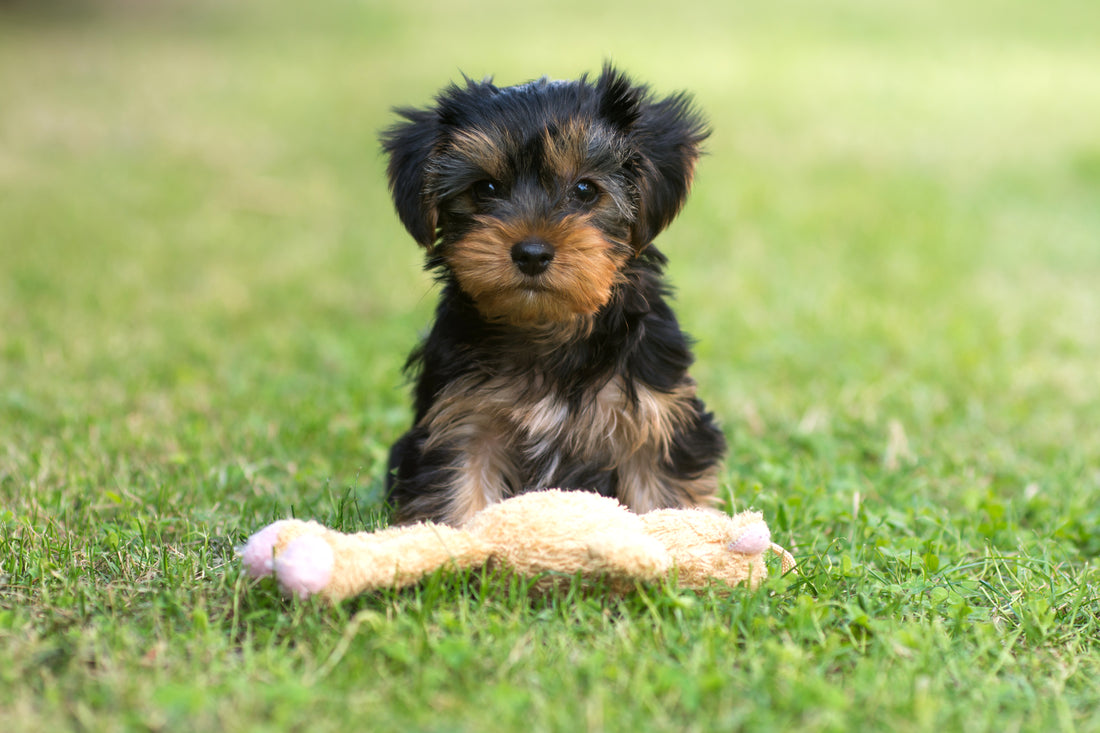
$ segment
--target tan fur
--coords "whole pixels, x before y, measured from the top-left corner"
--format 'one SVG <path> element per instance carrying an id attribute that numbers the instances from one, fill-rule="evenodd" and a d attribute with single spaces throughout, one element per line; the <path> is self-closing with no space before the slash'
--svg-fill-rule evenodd
<path id="1" fill-rule="evenodd" d="M 501 130 L 486 131 L 472 128 L 456 130 L 451 137 L 450 146 L 457 154 L 482 170 L 490 177 L 498 180 L 506 174 L 510 165 L 506 151 L 508 145 L 502 145 L 500 141 L 509 139 L 507 131 Z"/>
<path id="2" fill-rule="evenodd" d="M 447 523 L 458 526 L 464 524 L 473 514 L 509 495 L 508 485 L 517 483 L 516 470 L 511 460 L 511 436 L 507 424 L 492 415 L 469 411 L 469 405 L 464 406 L 458 401 L 450 404 L 455 413 L 447 416 L 449 429 L 438 431 L 438 438 L 453 447 L 458 445 L 458 463 L 452 469 L 451 485 L 448 494 L 452 502 L 446 518 Z"/>
<path id="3" fill-rule="evenodd" d="M 583 216 L 573 215 L 556 222 L 506 222 L 490 218 L 482 218 L 481 225 L 451 247 L 448 261 L 463 290 L 473 299 L 484 316 L 490 319 L 526 326 L 570 321 L 579 316 L 591 316 L 610 299 L 613 286 L 620 280 L 620 268 L 625 260 L 623 253 Z M 546 272 L 536 280 L 525 278 L 515 267 L 510 255 L 513 245 L 527 237 L 541 237 L 555 249 L 555 255 Z"/>
<path id="4" fill-rule="evenodd" d="M 718 487 L 716 469 L 692 480 L 675 480 L 660 469 L 662 460 L 667 458 L 675 430 L 690 417 L 689 401 L 695 394 L 695 385 L 689 381 L 668 394 L 637 385 L 632 399 L 618 376 L 609 381 L 574 413 L 559 393 L 542 391 L 538 383 L 510 377 L 489 378 L 474 374 L 449 385 L 420 422 L 429 430 L 425 450 L 448 447 L 461 457 L 451 472 L 451 484 L 446 492 L 451 502 L 445 521 L 462 526 L 473 514 L 519 490 L 547 488 L 553 479 L 547 475 L 521 486 L 519 462 L 539 457 L 545 451 L 564 451 L 584 461 L 620 472 L 621 501 L 634 511 L 643 512 L 666 507 L 706 503 Z M 531 452 L 523 456 L 521 445 Z"/>
<path id="5" fill-rule="evenodd" d="M 712 469 L 697 478 L 672 482 L 663 473 L 652 455 L 639 453 L 620 464 L 620 485 L 624 487 L 620 492 L 620 499 L 635 511 L 643 513 L 659 509 L 689 505 L 712 505 L 720 501 L 714 496 L 718 485 L 717 469 Z"/>
<path id="6" fill-rule="evenodd" d="M 574 180 L 586 174 L 589 164 L 589 148 L 594 136 L 599 132 L 585 121 L 570 119 L 563 125 L 552 132 L 548 129 L 543 136 L 543 151 L 546 169 L 554 171 L 562 180 Z"/>

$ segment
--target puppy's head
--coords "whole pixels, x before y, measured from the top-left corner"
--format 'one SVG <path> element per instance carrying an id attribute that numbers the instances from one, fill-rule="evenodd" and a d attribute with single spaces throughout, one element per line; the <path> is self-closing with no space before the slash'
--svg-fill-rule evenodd
<path id="1" fill-rule="evenodd" d="M 538 81 L 501 89 L 487 81 L 448 86 L 431 109 L 398 109 L 404 120 L 382 133 L 383 148 L 389 156 L 388 175 L 397 212 L 413 238 L 429 250 L 431 264 L 449 271 L 485 317 L 521 326 L 561 323 L 596 313 L 611 297 L 625 263 L 644 249 L 674 218 L 685 201 L 706 127 L 683 93 L 659 99 L 608 65 L 596 81 Z"/>

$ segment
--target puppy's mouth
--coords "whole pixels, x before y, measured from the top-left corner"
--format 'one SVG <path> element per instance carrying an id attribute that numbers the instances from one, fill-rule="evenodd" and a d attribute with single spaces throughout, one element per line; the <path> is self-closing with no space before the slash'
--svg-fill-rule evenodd
<path id="1" fill-rule="evenodd" d="M 525 292 L 543 294 L 550 294 L 554 292 L 552 288 L 548 286 L 541 276 L 525 276 L 522 281 L 518 284 L 518 289 Z"/>
<path id="2" fill-rule="evenodd" d="M 550 277 L 546 275 L 538 276 L 523 276 L 510 286 L 503 287 L 500 295 L 506 298 L 505 293 L 510 290 L 518 302 L 524 303 L 526 307 L 518 311 L 510 313 L 511 319 L 530 317 L 532 306 L 539 313 L 538 320 L 542 319 L 548 309 L 555 313 L 554 320 L 562 320 L 567 318 L 576 310 L 571 293 L 565 292 L 554 286 Z M 523 316 L 523 311 L 529 315 Z"/>

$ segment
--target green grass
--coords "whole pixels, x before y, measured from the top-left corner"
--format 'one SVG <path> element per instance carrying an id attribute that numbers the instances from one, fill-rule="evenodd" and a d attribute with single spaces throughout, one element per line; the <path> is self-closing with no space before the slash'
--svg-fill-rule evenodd
<path id="1" fill-rule="evenodd" d="M 96 730 L 1100 730 L 1100 137 L 1100 5 L 1086 0 L 1033 4 L 988 0 L 959 4 L 838 0 L 809 3 L 596 4 L 273 2 L 22 2 L 0 4 L 0 717 L 5 731 Z M 533 601 L 514 578 L 440 575 L 415 589 L 330 606 L 284 601 L 272 587 L 242 578 L 232 548 L 265 522 L 294 513 L 351 530 L 380 524 L 385 450 L 410 420 L 400 366 L 432 312 L 433 288 L 389 206 L 375 137 L 394 104 L 419 104 L 461 71 L 507 83 L 596 69 L 608 57 L 661 90 L 691 88 L 715 127 L 690 205 L 661 241 L 671 257 L 682 322 L 698 338 L 696 378 L 732 442 L 723 487 L 734 508 L 757 507 L 801 563 L 800 573 L 730 597 L 655 586 L 618 601 L 575 590 Z"/>

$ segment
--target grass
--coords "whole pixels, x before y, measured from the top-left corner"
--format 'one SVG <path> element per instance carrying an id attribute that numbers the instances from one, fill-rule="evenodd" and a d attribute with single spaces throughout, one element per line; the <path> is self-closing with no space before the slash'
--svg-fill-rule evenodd
<path id="1" fill-rule="evenodd" d="M 142 3 L 76 2 L 0 5 L 0 717 L 6 730 L 514 730 L 1097 730 L 1100 701 L 1100 206 L 1100 54 L 1094 40 L 1100 5 L 1062 0 L 1032 5 L 985 0 L 958 6 L 830 0 L 803 6 L 690 3 L 678 14 L 643 3 L 563 3 L 528 9 L 514 3 Z M 394 104 L 419 104 L 460 71 L 509 83 L 594 69 L 609 56 L 662 91 L 690 87 L 715 127 L 690 206 L 664 237 L 684 324 L 699 339 L 696 378 L 732 441 L 722 487 L 734 507 L 764 510 L 777 540 L 796 552 L 802 571 L 730 597 L 656 586 L 615 601 L 577 589 L 534 601 L 512 577 L 443 574 L 410 591 L 364 597 L 337 607 L 293 602 L 242 577 L 232 548 L 265 522 L 294 513 L 350 530 L 380 524 L 385 450 L 410 419 L 400 365 L 430 316 L 433 289 L 388 203 L 375 137 Z"/>

